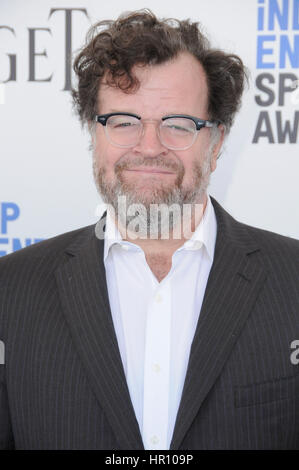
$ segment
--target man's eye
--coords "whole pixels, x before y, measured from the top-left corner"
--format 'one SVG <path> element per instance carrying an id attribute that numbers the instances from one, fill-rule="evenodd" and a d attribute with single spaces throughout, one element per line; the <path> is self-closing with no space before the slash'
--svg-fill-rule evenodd
<path id="1" fill-rule="evenodd" d="M 189 130 L 185 128 L 177 125 L 170 125 L 169 127 L 179 131 L 183 131 L 187 132 Z"/>
<path id="2" fill-rule="evenodd" d="M 169 124 L 168 123 L 167 128 L 178 133 L 189 133 L 193 131 L 190 128 L 184 127 L 177 125 L 173 124 Z"/>
<path id="3" fill-rule="evenodd" d="M 123 123 L 118 123 L 117 126 L 120 127 L 128 127 L 134 125 L 130 122 L 121 122 Z"/>
<path id="4" fill-rule="evenodd" d="M 115 128 L 124 128 L 136 126 L 136 123 L 130 122 L 114 122 L 113 124 L 112 122 L 112 127 Z"/>

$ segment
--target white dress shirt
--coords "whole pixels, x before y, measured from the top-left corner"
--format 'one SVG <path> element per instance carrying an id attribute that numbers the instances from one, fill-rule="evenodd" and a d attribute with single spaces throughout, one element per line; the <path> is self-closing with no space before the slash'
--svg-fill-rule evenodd
<path id="1" fill-rule="evenodd" d="M 139 426 L 145 449 L 162 450 L 169 449 L 180 402 L 188 364 L 190 350 L 200 312 L 206 286 L 213 260 L 217 229 L 216 218 L 209 196 L 207 205 L 200 223 L 190 239 L 174 252 L 172 259 L 172 266 L 166 277 L 159 283 L 146 262 L 144 251 L 136 244 L 123 240 L 108 211 L 107 214 L 104 247 L 104 260 L 111 311 L 130 396 Z"/>

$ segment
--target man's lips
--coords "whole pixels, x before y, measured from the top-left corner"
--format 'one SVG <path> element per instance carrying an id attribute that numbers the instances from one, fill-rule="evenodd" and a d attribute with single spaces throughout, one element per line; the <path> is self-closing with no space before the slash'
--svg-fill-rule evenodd
<path id="1" fill-rule="evenodd" d="M 174 172 L 168 171 L 163 169 L 155 168 L 148 168 L 148 167 L 146 168 L 126 169 L 125 170 L 125 171 L 136 172 L 146 173 L 155 174 L 174 174 Z"/>

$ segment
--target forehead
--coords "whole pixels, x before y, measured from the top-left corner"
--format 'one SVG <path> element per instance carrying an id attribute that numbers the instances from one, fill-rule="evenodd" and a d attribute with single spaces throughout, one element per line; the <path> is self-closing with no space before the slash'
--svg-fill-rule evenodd
<path id="1" fill-rule="evenodd" d="M 145 118 L 147 114 L 151 117 L 171 113 L 178 113 L 193 114 L 199 117 L 206 118 L 208 95 L 208 90 L 206 76 L 204 69 L 197 59 L 188 53 L 182 53 L 175 59 L 159 65 L 133 66 L 133 72 L 137 77 L 140 82 L 140 87 L 136 92 L 130 93 L 124 92 L 118 88 L 109 86 L 103 82 L 100 86 L 98 96 L 98 112 L 103 113 L 115 111 L 128 111 L 140 114 Z"/>

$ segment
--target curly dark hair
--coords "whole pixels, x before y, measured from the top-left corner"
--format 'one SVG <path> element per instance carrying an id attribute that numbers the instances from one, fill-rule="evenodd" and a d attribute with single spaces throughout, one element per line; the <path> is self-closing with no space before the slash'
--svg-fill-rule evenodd
<path id="1" fill-rule="evenodd" d="M 133 66 L 137 64 L 152 65 L 164 63 L 174 58 L 181 52 L 189 52 L 199 61 L 205 70 L 209 92 L 208 109 L 209 119 L 222 122 L 228 132 L 233 122 L 234 117 L 240 106 L 244 85 L 247 78 L 246 69 L 238 55 L 225 53 L 221 50 L 211 48 L 209 41 L 200 30 L 199 22 L 192 22 L 188 19 L 180 21 L 176 19 L 158 19 L 148 8 L 134 12 L 124 13 L 116 20 L 107 20 L 98 22 L 88 32 L 85 45 L 75 59 L 74 64 L 74 70 L 78 79 L 77 89 L 72 89 L 72 94 L 74 106 L 79 115 L 82 124 L 91 122 L 97 113 L 97 97 L 101 79 L 105 76 L 110 86 L 118 87 L 128 94 L 137 90 L 140 84 L 137 78 L 132 72 Z"/>

